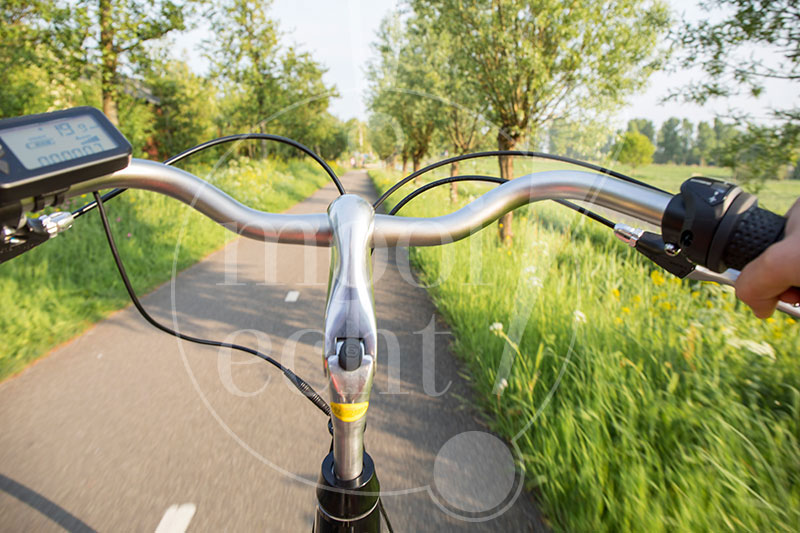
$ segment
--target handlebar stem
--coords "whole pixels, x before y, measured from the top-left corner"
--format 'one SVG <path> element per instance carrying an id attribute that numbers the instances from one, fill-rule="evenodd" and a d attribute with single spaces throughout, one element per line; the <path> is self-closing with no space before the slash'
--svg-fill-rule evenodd
<path id="1" fill-rule="evenodd" d="M 328 216 L 333 238 L 328 296 L 325 315 L 324 336 L 324 367 L 330 381 L 333 434 L 334 473 L 339 480 L 350 480 L 357 478 L 362 473 L 364 448 L 363 439 L 368 404 L 377 361 L 377 332 L 371 271 L 371 244 L 374 225 L 374 209 L 365 199 L 354 195 L 342 195 L 332 202 L 328 209 Z M 348 360 L 346 352 L 361 351 Z"/>

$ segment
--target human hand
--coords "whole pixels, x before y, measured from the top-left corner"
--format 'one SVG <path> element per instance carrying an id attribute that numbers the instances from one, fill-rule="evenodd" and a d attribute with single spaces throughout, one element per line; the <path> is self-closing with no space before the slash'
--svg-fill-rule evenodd
<path id="1" fill-rule="evenodd" d="M 757 258 L 745 266 L 735 284 L 737 297 L 750 306 L 756 316 L 763 319 L 772 315 L 779 301 L 800 305 L 800 233 L 800 197 L 786 214 L 787 221 L 783 239 L 770 246 Z"/>

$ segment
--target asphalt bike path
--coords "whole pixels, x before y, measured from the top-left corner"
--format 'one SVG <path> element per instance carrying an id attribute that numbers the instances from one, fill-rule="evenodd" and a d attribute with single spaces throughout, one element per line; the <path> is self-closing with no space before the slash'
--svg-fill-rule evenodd
<path id="1" fill-rule="evenodd" d="M 180 341 L 147 325 L 131 306 L 106 319 L 0 387 L 0 531 L 311 531 L 319 466 L 330 445 L 325 416 L 291 387 L 276 368 L 248 355 Z M 512 452 L 489 434 L 471 404 L 472 393 L 448 347 L 451 338 L 426 294 L 409 271 L 407 250 L 374 252 L 376 311 L 381 338 L 377 373 L 370 403 L 365 446 L 375 460 L 386 508 L 395 531 L 545 531 L 539 514 L 509 467 Z M 259 347 L 283 362 L 328 399 L 322 368 L 322 330 L 330 250 L 236 239 L 141 300 L 156 318 L 189 334 Z M 287 212 L 322 213 L 338 192 L 330 184 Z M 342 178 L 347 190 L 374 201 L 376 194 L 364 171 L 350 171 Z M 90 260 L 111 261 L 108 249 L 101 249 Z"/>

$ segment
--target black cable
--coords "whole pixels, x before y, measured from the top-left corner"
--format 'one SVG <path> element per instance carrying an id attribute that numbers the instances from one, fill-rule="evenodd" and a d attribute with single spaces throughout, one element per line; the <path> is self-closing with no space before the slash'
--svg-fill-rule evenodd
<path id="1" fill-rule="evenodd" d="M 386 524 L 389 531 L 389 533 L 393 533 L 393 529 L 389 520 L 383 504 L 383 502 L 381 498 L 379 498 L 379 503 L 378 501 L 379 509 L 379 510 Z"/>
<path id="2" fill-rule="evenodd" d="M 269 140 L 289 145 L 308 155 L 324 169 L 336 186 L 340 195 L 347 194 L 341 182 L 329 165 L 319 156 L 309 148 L 298 142 L 288 138 L 276 135 L 259 133 L 250 133 L 248 134 L 240 134 L 217 138 L 195 146 L 184 151 L 164 161 L 164 165 L 173 165 L 200 151 L 222 144 L 239 140 L 256 139 Z M 74 220 L 98 206 L 96 202 L 91 202 L 72 212 Z M 117 196 L 126 190 L 125 188 L 117 188 L 102 196 L 102 200 L 107 201 Z"/>
<path id="3" fill-rule="evenodd" d="M 194 337 L 177 332 L 161 324 L 149 315 L 138 299 L 130 282 L 122 262 L 113 238 L 102 200 L 98 192 L 93 192 L 94 196 L 109 245 L 116 265 L 126 289 L 134 305 L 144 319 L 154 327 L 177 338 L 204 345 L 228 348 L 245 352 L 260 358 L 281 370 L 290 382 L 316 406 L 330 418 L 331 412 L 329 405 L 325 401 L 308 383 L 277 361 L 269 356 L 247 347 L 240 345 L 208 340 Z"/>
<path id="4" fill-rule="evenodd" d="M 430 182 L 410 193 L 399 202 L 390 210 L 389 215 L 394 215 L 403 207 L 414 198 L 433 188 L 449 183 L 464 181 L 475 181 L 488 182 L 500 184 L 506 183 L 508 180 L 498 177 L 475 175 L 467 175 L 463 176 L 453 176 Z M 559 199 L 554 201 L 559 204 L 574 210 L 589 217 L 594 220 L 603 224 L 612 229 L 616 226 L 614 223 L 602 216 L 572 202 L 565 200 Z"/>
<path id="5" fill-rule="evenodd" d="M 414 190 L 405 197 L 389 211 L 388 215 L 394 215 L 412 199 L 433 188 L 449 183 L 464 181 L 477 181 L 501 184 L 509 181 L 502 178 L 478 175 L 466 175 L 462 176 L 453 176 L 430 182 L 419 188 Z"/>
<path id="6" fill-rule="evenodd" d="M 502 156 L 519 156 L 539 158 L 568 163 L 585 168 L 661 192 L 667 192 L 647 183 L 637 180 L 613 170 L 586 162 L 566 157 L 540 152 L 493 150 L 495 151 L 478 152 L 457 156 L 434 163 L 414 172 L 399 181 L 384 193 L 373 205 L 376 210 L 388 197 L 405 184 L 423 174 L 440 167 L 453 163 L 476 158 Z"/>

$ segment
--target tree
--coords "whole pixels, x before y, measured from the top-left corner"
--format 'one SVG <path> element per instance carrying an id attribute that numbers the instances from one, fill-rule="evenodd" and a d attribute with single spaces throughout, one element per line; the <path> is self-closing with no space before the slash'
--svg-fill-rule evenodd
<path id="1" fill-rule="evenodd" d="M 244 130 L 284 134 L 312 146 L 320 141 L 315 124 L 318 117 L 328 108 L 330 98 L 336 95 L 335 88 L 326 86 L 322 79 L 325 69 L 308 54 L 291 47 L 285 50 L 281 48 L 277 25 L 269 16 L 269 2 L 252 2 L 248 0 L 226 0 L 221 4 L 217 5 L 211 26 L 214 39 L 206 44 L 209 58 L 212 62 L 212 74 L 221 84 L 224 96 L 222 104 L 223 130 L 240 132 Z M 261 144 L 261 155 L 267 155 L 268 147 L 266 141 Z M 249 155 L 254 155 L 254 145 L 248 145 Z M 283 153 L 284 148 L 278 147 L 278 153 Z"/>
<path id="2" fill-rule="evenodd" d="M 691 155 L 691 150 L 693 145 L 694 133 L 694 126 L 691 121 L 687 119 L 683 119 L 681 122 L 680 131 L 680 151 L 676 163 L 683 164 L 695 164 L 690 161 Z"/>
<path id="3" fill-rule="evenodd" d="M 730 136 L 726 143 L 718 149 L 718 156 L 721 164 L 732 169 L 734 178 L 737 182 L 748 184 L 753 190 L 759 190 L 765 181 L 771 179 L 783 179 L 790 175 L 789 163 L 798 161 L 800 154 L 800 123 L 788 122 L 781 127 L 761 126 L 750 123 L 745 130 Z"/>
<path id="4" fill-rule="evenodd" d="M 548 142 L 547 146 L 550 153 L 580 159 L 585 159 L 597 161 L 602 159 L 608 146 L 614 139 L 614 135 L 606 120 L 592 120 L 586 119 L 578 121 L 563 119 L 558 119 L 553 121 L 548 131 L 547 138 Z"/>
<path id="5" fill-rule="evenodd" d="M 118 101 L 123 83 L 120 74 L 121 69 L 133 70 L 146 56 L 145 43 L 164 37 L 170 32 L 184 30 L 186 17 L 190 13 L 191 3 L 169 0 L 99 0 L 96 6 L 84 0 L 89 15 L 93 21 L 92 28 L 96 28 L 94 38 L 99 55 L 99 71 L 100 75 L 103 111 L 112 123 L 119 125 L 118 108 Z"/>
<path id="6" fill-rule="evenodd" d="M 3 82 L 0 104 L 0 118 L 18 116 L 51 110 L 55 108 L 93 103 L 90 87 L 92 83 L 86 79 L 87 54 L 82 45 L 88 35 L 89 22 L 84 8 L 73 5 L 57 5 L 53 0 L 2 0 L 2 21 L 0 25 L 0 70 Z"/>
<path id="7" fill-rule="evenodd" d="M 706 121 L 701 121 L 698 125 L 696 138 L 693 149 L 700 165 L 704 166 L 713 162 L 713 154 L 717 145 L 717 138 L 714 130 Z"/>
<path id="8" fill-rule="evenodd" d="M 664 122 L 659 130 L 658 136 L 657 149 L 655 156 L 655 162 L 661 164 L 671 162 L 677 162 L 681 156 L 682 146 L 680 127 L 680 119 L 672 117 Z"/>
<path id="9" fill-rule="evenodd" d="M 630 165 L 634 168 L 651 163 L 653 159 L 653 154 L 655 151 L 655 147 L 644 134 L 635 131 L 626 131 L 619 138 L 613 149 L 615 155 L 615 159 L 621 163 Z"/>
<path id="10" fill-rule="evenodd" d="M 733 95 L 745 93 L 757 98 L 763 92 L 765 80 L 777 79 L 792 83 L 800 83 L 800 4 L 795 0 L 710 0 L 702 4 L 703 9 L 726 13 L 722 19 L 714 22 L 708 20 L 685 24 L 680 33 L 683 50 L 682 64 L 687 67 L 700 67 L 705 75 L 702 82 L 698 82 L 681 91 L 683 98 L 692 101 L 702 103 L 714 98 L 725 98 Z M 722 158 L 743 179 L 758 180 L 775 174 L 775 166 L 784 167 L 797 164 L 800 141 L 796 133 L 800 127 L 800 110 L 795 103 L 793 107 L 775 107 L 772 111 L 773 124 L 769 127 L 755 123 L 746 115 L 739 117 L 739 123 L 745 127 L 733 141 L 722 143 L 726 148 Z M 739 146 L 739 157 L 730 150 Z M 758 48 L 759 54 L 752 54 L 752 48 Z M 745 176 L 741 171 L 742 167 L 749 169 Z"/>
<path id="11" fill-rule="evenodd" d="M 159 159 L 164 159 L 205 141 L 215 136 L 215 119 L 217 114 L 216 91 L 210 81 L 193 73 L 184 61 L 154 61 L 145 77 L 147 85 L 159 103 L 154 114 L 154 134 L 153 143 Z"/>
<path id="12" fill-rule="evenodd" d="M 435 22 L 423 16 L 417 15 L 411 17 L 408 24 L 409 30 L 419 44 L 427 60 L 433 96 L 441 101 L 439 128 L 444 145 L 453 156 L 466 154 L 474 150 L 481 140 L 481 130 L 486 128 L 487 124 L 483 117 L 486 111 L 486 101 L 481 97 L 476 82 L 463 69 L 460 63 L 451 60 L 456 53 L 457 42 L 452 35 L 437 31 Z M 453 203 L 458 201 L 458 183 L 453 181 L 450 185 L 450 196 Z M 450 165 L 450 177 L 459 175 L 459 162 L 457 161 Z"/>
<path id="13" fill-rule="evenodd" d="M 368 77 L 371 83 L 369 100 L 371 111 L 394 117 L 403 133 L 403 144 L 401 152 L 405 172 L 406 158 L 412 158 L 414 172 L 419 169 L 423 157 L 428 153 L 434 134 L 441 118 L 440 101 L 434 95 L 434 83 L 435 70 L 431 68 L 430 57 L 426 52 L 424 40 L 419 33 L 411 32 L 396 12 L 383 20 L 378 33 L 378 42 L 374 45 L 379 57 L 368 68 Z"/>
<path id="14" fill-rule="evenodd" d="M 380 159 L 391 164 L 400 151 L 402 144 L 402 133 L 399 129 L 399 124 L 390 116 L 383 114 L 373 114 L 369 117 L 367 133 L 368 140 Z"/>
<path id="15" fill-rule="evenodd" d="M 628 121 L 627 127 L 627 131 L 638 132 L 646 136 L 650 142 L 654 144 L 656 141 L 656 134 L 655 127 L 652 121 L 644 118 L 637 119 L 632 119 Z"/>
<path id="16" fill-rule="evenodd" d="M 480 95 L 487 103 L 487 118 L 498 127 L 498 149 L 512 150 L 527 137 L 533 139 L 542 133 L 543 126 L 556 118 L 573 116 L 581 109 L 613 109 L 643 84 L 657 63 L 655 53 L 658 36 L 668 27 L 667 9 L 660 1 L 622 0 L 602 3 L 590 2 L 574 2 L 567 7 L 561 0 L 530 1 L 514 0 L 477 1 L 466 4 L 460 0 L 411 1 L 415 13 L 435 21 L 437 30 L 453 39 L 456 44 L 452 61 L 458 62 L 463 73 L 475 81 Z M 499 223 L 502 242 L 511 242 L 511 215 L 507 214 Z M 513 159 L 502 156 L 499 161 L 501 177 L 513 179 Z"/>

